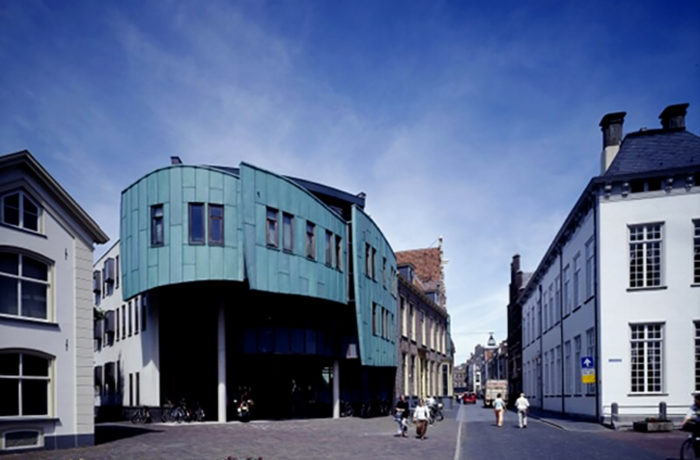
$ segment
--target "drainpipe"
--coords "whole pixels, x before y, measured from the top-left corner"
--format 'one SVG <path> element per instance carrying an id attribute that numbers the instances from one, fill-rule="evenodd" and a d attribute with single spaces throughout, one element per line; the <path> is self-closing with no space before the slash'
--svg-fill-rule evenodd
<path id="1" fill-rule="evenodd" d="M 539 314 L 538 313 L 539 322 L 538 320 L 539 338 L 539 349 L 538 353 L 539 359 L 539 364 L 540 398 L 540 405 L 541 409 L 544 409 L 544 387 L 543 370 L 544 366 L 542 348 L 543 350 L 543 340 L 542 317 L 542 286 L 540 283 L 538 286 L 538 291 L 539 297 L 537 306 Z"/>
<path id="2" fill-rule="evenodd" d="M 563 314 L 564 301 L 563 296 L 563 252 L 560 248 L 559 259 L 559 297 L 560 305 L 558 314 L 560 319 L 560 336 L 561 358 L 561 399 L 561 414 L 565 413 L 565 360 L 565 353 L 563 337 L 563 323 L 564 319 Z"/>
<path id="3" fill-rule="evenodd" d="M 595 355 L 594 359 L 595 367 L 595 382 L 596 412 L 596 419 L 600 421 L 600 393 L 599 395 L 600 381 L 600 346 L 598 338 L 599 336 L 599 318 L 598 314 L 599 306 L 598 278 L 599 274 L 598 263 L 598 244 L 599 240 L 598 236 L 599 232 L 598 215 L 598 199 L 596 194 L 592 192 L 594 201 L 593 205 L 594 219 L 594 297 L 594 315 Z"/>

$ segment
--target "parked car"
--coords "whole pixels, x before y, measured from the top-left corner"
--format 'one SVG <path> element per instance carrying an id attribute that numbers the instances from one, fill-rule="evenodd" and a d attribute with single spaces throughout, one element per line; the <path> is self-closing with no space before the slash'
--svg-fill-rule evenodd
<path id="1" fill-rule="evenodd" d="M 476 402 L 476 395 L 473 393 L 464 393 L 462 396 L 462 403 L 465 404 L 475 404 Z"/>

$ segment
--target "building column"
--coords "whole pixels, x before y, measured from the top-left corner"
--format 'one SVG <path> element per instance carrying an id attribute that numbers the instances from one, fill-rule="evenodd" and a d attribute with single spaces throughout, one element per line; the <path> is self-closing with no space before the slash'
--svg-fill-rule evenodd
<path id="1" fill-rule="evenodd" d="M 336 419 L 340 417 L 340 393 L 339 386 L 340 388 L 339 379 L 339 361 L 334 359 L 333 366 L 333 386 L 332 390 L 333 392 L 332 396 L 333 402 L 333 418 Z"/>
<path id="2" fill-rule="evenodd" d="M 227 400 L 226 375 L 226 324 L 225 307 L 223 301 L 219 304 L 217 328 L 217 345 L 218 355 L 217 359 L 218 365 L 218 422 L 227 422 L 226 412 Z"/>

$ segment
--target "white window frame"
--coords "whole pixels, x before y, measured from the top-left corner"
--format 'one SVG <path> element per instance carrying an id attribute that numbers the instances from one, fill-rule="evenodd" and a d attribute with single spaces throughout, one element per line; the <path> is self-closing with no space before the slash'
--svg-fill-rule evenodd
<path id="1" fill-rule="evenodd" d="M 594 237 L 591 237 L 586 243 L 585 247 L 586 267 L 586 290 L 585 294 L 586 300 L 594 296 L 594 291 L 595 269 L 595 246 Z"/>
<path id="2" fill-rule="evenodd" d="M 36 233 L 43 233 L 43 208 L 39 205 L 37 201 L 24 191 L 20 189 L 18 190 L 13 190 L 0 196 L 0 222 L 6 225 L 17 228 Z M 6 221 L 5 210 L 5 199 L 16 194 L 18 195 L 18 224 L 10 223 Z M 36 217 L 37 221 L 37 228 L 35 229 L 26 227 L 24 222 L 25 218 L 25 210 L 24 208 L 25 200 L 27 200 L 38 209 Z"/>
<path id="3" fill-rule="evenodd" d="M 55 357 L 39 352 L 34 352 L 30 350 L 0 350 L 0 353 L 14 355 L 19 355 L 19 367 L 18 374 L 14 374 L 0 375 L 1 379 L 15 380 L 19 380 L 18 391 L 18 414 L 4 416 L 0 416 L 0 422 L 6 418 L 20 418 L 49 417 L 53 415 L 54 401 L 55 367 Z M 38 381 L 47 382 L 46 387 L 47 394 L 46 397 L 46 414 L 40 414 L 24 415 L 22 406 L 23 398 L 23 382 L 27 381 Z M 24 375 L 23 370 L 24 355 L 31 355 L 47 361 L 47 376 L 38 376 Z"/>
<path id="4" fill-rule="evenodd" d="M 665 322 L 654 322 L 652 323 L 629 323 L 629 329 L 630 351 L 630 390 L 631 394 L 660 394 L 664 392 L 665 386 L 664 370 L 665 362 L 664 356 Z M 658 383 L 652 382 L 649 373 L 649 360 L 655 358 L 650 350 L 650 344 L 658 342 L 658 363 L 655 363 L 659 371 Z M 635 344 L 641 344 L 641 362 L 637 363 L 637 359 L 634 355 Z M 653 337 L 649 339 L 649 334 L 652 327 L 658 327 L 658 331 L 660 338 Z M 634 383 L 635 370 L 641 372 L 641 382 Z M 644 332 L 642 338 L 634 336 L 634 329 Z M 653 384 L 656 388 L 651 389 Z M 641 383 L 641 389 L 638 387 Z"/>
<path id="5" fill-rule="evenodd" d="M 665 227 L 663 222 L 656 222 L 642 224 L 628 225 L 628 281 L 630 289 L 636 289 L 655 288 L 664 286 L 664 245 Z M 654 250 L 658 250 L 658 281 L 656 281 L 655 272 L 649 270 L 650 260 L 656 257 Z M 635 234 L 636 230 L 642 230 L 639 239 L 636 239 Z M 642 251 L 634 258 L 633 253 L 636 248 Z M 639 263 L 635 264 L 633 263 L 639 258 Z M 658 231 L 658 237 L 654 235 Z"/>
<path id="6" fill-rule="evenodd" d="M 55 314 L 53 303 L 53 289 L 54 263 L 50 260 L 20 251 L 13 251 L 12 249 L 0 251 L 6 253 L 18 254 L 17 274 L 2 272 L 0 276 L 17 280 L 17 314 L 4 313 L 0 313 L 0 316 L 18 318 L 34 321 L 54 322 Z M 42 318 L 27 316 L 22 314 L 22 286 L 23 282 L 29 282 L 46 286 L 46 317 Z M 47 280 L 42 280 L 22 275 L 23 261 L 25 257 L 32 259 L 47 266 Z"/>

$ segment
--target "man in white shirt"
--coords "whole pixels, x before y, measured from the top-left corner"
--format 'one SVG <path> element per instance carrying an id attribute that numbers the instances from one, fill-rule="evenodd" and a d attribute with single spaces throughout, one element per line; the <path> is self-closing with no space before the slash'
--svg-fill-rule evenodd
<path id="1" fill-rule="evenodd" d="M 518 414 L 518 422 L 520 428 L 527 428 L 527 412 L 529 408 L 529 401 L 525 398 L 524 393 L 521 393 L 519 398 L 517 399 L 515 404 Z"/>
<path id="2" fill-rule="evenodd" d="M 418 405 L 415 409 L 414 414 L 414 419 L 417 425 L 416 430 L 417 437 L 421 439 L 425 439 L 426 435 L 428 422 L 429 418 L 429 408 L 426 406 L 425 401 L 421 398 Z"/>

